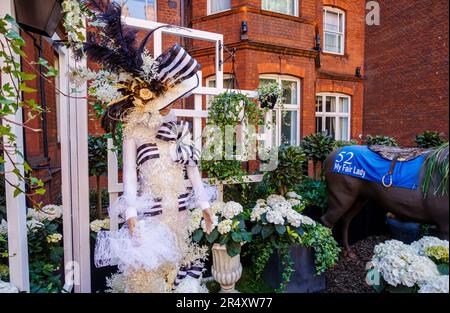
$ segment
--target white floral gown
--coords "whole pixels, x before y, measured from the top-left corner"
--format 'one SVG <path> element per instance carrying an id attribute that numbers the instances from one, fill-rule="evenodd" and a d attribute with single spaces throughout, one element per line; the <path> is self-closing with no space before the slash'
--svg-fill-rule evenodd
<path id="1" fill-rule="evenodd" d="M 124 193 L 110 209 L 110 214 L 118 214 L 124 221 L 136 216 L 138 220 L 135 232 L 131 237 L 126 223 L 116 234 L 106 232 L 98 233 L 95 257 L 97 267 L 117 263 L 122 273 L 126 292 L 169 292 L 174 290 L 181 292 L 205 292 L 200 283 L 203 261 L 206 255 L 206 250 L 190 241 L 188 228 L 189 207 L 209 208 L 209 200 L 201 180 L 197 166 L 198 155 L 193 146 L 187 123 L 176 121 L 173 116 L 163 117 L 157 113 L 145 113 L 133 112 L 128 117 L 124 131 L 123 160 L 123 171 Z M 194 192 L 190 194 L 185 183 L 185 169 L 191 182 Z"/>

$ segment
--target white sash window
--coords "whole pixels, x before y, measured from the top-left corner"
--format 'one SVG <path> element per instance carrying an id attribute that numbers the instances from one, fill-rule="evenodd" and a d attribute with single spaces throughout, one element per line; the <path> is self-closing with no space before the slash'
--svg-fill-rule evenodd
<path id="1" fill-rule="evenodd" d="M 323 22 L 324 34 L 324 46 L 323 51 L 325 52 L 339 54 L 344 54 L 345 23 L 345 16 L 344 12 L 338 9 L 329 7 L 325 7 L 324 12 Z"/>
<path id="2" fill-rule="evenodd" d="M 208 0 L 208 14 L 213 14 L 217 13 L 231 9 L 231 0 Z"/>
<path id="3" fill-rule="evenodd" d="M 262 0 L 262 9 L 265 10 L 289 15 L 298 16 L 298 0 Z"/>
<path id="4" fill-rule="evenodd" d="M 316 132 L 327 132 L 329 135 L 337 140 L 349 141 L 351 136 L 350 131 L 351 107 L 351 98 L 347 95 L 332 93 L 321 93 L 316 95 Z"/>

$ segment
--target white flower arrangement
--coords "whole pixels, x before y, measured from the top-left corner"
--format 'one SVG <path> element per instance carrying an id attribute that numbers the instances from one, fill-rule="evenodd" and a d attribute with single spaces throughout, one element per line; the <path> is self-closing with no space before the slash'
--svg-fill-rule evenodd
<path id="1" fill-rule="evenodd" d="M 297 228 L 301 226 L 302 219 L 306 220 L 312 226 L 313 221 L 297 212 L 294 208 L 295 207 L 303 204 L 299 199 L 295 198 L 287 199 L 282 196 L 273 194 L 269 196 L 266 200 L 261 199 L 257 200 L 256 206 L 252 210 L 250 217 L 250 221 L 255 222 L 261 221 L 263 214 L 265 214 L 265 218 L 268 223 L 276 225 L 290 225 Z M 295 202 L 291 201 L 295 199 Z"/>
<path id="2" fill-rule="evenodd" d="M 411 247 L 417 254 L 422 255 L 426 255 L 425 252 L 426 249 L 432 247 L 444 247 L 449 248 L 449 242 L 446 240 L 442 240 L 436 237 L 426 236 L 419 240 L 412 243 Z"/>
<path id="3" fill-rule="evenodd" d="M 426 281 L 421 285 L 419 291 L 418 289 L 418 293 L 449 293 L 449 276 L 447 275 L 440 275 L 442 276 L 434 277 L 431 279 Z"/>
<path id="4" fill-rule="evenodd" d="M 369 263 L 369 267 L 379 273 L 386 283 L 391 286 L 396 287 L 400 286 L 413 287 L 418 286 L 423 294 L 429 291 L 434 292 L 438 290 L 448 290 L 448 275 L 446 286 L 436 264 L 428 257 L 422 251 L 428 247 L 439 246 L 448 246 L 448 241 L 441 240 L 433 237 L 425 237 L 409 245 L 396 240 L 390 240 L 375 246 L 373 258 Z"/>
<path id="5" fill-rule="evenodd" d="M 90 223 L 90 228 L 93 232 L 97 233 L 103 229 L 109 229 L 110 227 L 110 222 L 109 218 L 107 218 L 102 220 L 98 219 L 95 220 Z"/>
<path id="6" fill-rule="evenodd" d="M 223 235 L 224 234 L 226 234 L 230 232 L 232 228 L 233 221 L 228 219 L 225 219 L 218 224 L 217 229 L 218 227 L 218 232 Z"/>
<path id="7" fill-rule="evenodd" d="M 242 205 L 236 202 L 232 201 L 228 202 L 222 207 L 222 208 L 221 212 L 222 216 L 228 219 L 231 219 L 243 212 L 243 208 Z"/>
<path id="8" fill-rule="evenodd" d="M 47 205 L 39 209 L 29 208 L 27 213 L 27 217 L 42 222 L 45 220 L 52 221 L 54 220 L 62 217 L 62 207 L 57 205 Z"/>
<path id="9" fill-rule="evenodd" d="M 57 243 L 62 240 L 62 235 L 58 233 L 53 233 L 55 234 L 48 235 L 46 238 L 47 243 Z"/>

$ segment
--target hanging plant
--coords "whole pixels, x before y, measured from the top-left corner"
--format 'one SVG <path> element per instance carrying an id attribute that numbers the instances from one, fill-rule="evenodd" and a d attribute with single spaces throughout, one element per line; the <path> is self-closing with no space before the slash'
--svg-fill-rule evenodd
<path id="1" fill-rule="evenodd" d="M 264 108 L 273 109 L 277 103 L 279 104 L 283 103 L 284 98 L 283 97 L 283 92 L 279 85 L 277 83 L 271 82 L 273 83 L 268 83 L 263 85 L 257 89 L 258 97 L 260 104 L 261 108 Z"/>
<path id="2" fill-rule="evenodd" d="M 241 93 L 228 91 L 213 98 L 210 104 L 207 123 L 208 126 L 218 127 L 220 130 L 220 135 L 214 134 L 223 144 L 225 141 L 225 127 L 235 127 L 244 122 L 248 125 L 264 125 L 264 115 L 265 111 L 260 109 L 257 104 L 245 95 Z M 201 170 L 207 173 L 209 177 L 216 178 L 220 181 L 225 181 L 233 179 L 243 183 L 242 177 L 248 174 L 242 167 L 242 161 L 237 159 L 226 159 L 225 151 L 222 146 L 221 155 L 213 160 L 208 160 L 202 159 L 201 164 Z M 236 144 L 234 141 L 233 148 L 235 150 Z"/>

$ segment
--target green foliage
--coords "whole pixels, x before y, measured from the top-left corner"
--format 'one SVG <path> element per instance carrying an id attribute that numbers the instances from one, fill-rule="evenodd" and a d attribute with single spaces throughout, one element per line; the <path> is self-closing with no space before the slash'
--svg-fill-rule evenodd
<path id="1" fill-rule="evenodd" d="M 315 133 L 317 134 L 312 134 L 305 137 L 302 141 L 301 146 L 308 159 L 315 161 L 315 162 L 320 161 L 324 161 L 329 154 L 334 150 L 335 144 L 335 140 L 331 137 L 324 133 Z"/>
<path id="2" fill-rule="evenodd" d="M 88 135 L 88 147 L 89 169 L 89 176 L 101 176 L 107 172 L 107 136 L 105 135 L 96 136 L 92 135 Z"/>
<path id="3" fill-rule="evenodd" d="M 322 212 L 324 213 L 328 206 L 328 197 L 327 188 L 326 184 L 324 180 L 315 180 L 309 177 L 305 177 L 301 183 L 296 185 L 293 189 L 296 193 L 302 197 L 303 201 L 305 201 L 307 205 L 313 205 L 322 208 Z"/>
<path id="4" fill-rule="evenodd" d="M 318 275 L 333 267 L 339 259 L 340 248 L 335 240 L 332 235 L 331 229 L 324 226 L 320 224 L 316 223 L 315 225 L 302 225 L 302 227 L 304 232 L 301 237 L 300 241 L 303 246 L 313 248 L 315 253 L 315 257 L 316 271 Z"/>
<path id="5" fill-rule="evenodd" d="M 334 150 L 337 150 L 344 147 L 349 146 L 356 145 L 359 143 L 356 140 L 352 139 L 348 141 L 344 140 L 337 140 L 335 141 Z"/>
<path id="6" fill-rule="evenodd" d="M 433 148 L 441 146 L 444 142 L 444 140 L 439 132 L 433 131 L 424 131 L 424 132 L 416 136 L 416 137 L 415 141 L 418 147 L 425 148 Z"/>
<path id="7" fill-rule="evenodd" d="M 376 145 L 392 146 L 397 147 L 398 145 L 396 139 L 393 137 L 378 135 L 374 136 L 368 135 L 365 140 L 367 146 Z"/>
<path id="8" fill-rule="evenodd" d="M 423 192 L 424 197 L 427 197 L 431 189 L 433 189 L 433 195 L 443 196 L 448 194 L 449 187 L 448 183 L 449 169 L 449 143 L 447 142 L 442 145 L 429 154 L 426 159 L 423 165 L 425 168 L 425 174 L 421 184 L 422 194 Z M 439 179 L 439 182 L 435 181 Z"/>
<path id="9" fill-rule="evenodd" d="M 264 84 L 257 89 L 258 97 L 261 103 L 268 104 L 271 102 L 272 98 L 276 98 L 276 103 L 280 104 L 284 103 L 283 92 L 282 88 L 280 88 L 279 84 L 275 82 L 269 82 Z"/>
<path id="10" fill-rule="evenodd" d="M 60 292 L 62 287 L 63 259 L 63 241 L 54 242 L 50 242 L 46 239 L 49 235 L 62 233 L 62 219 L 56 219 L 52 221 L 46 220 L 42 221 L 42 227 L 28 229 L 28 248 L 29 260 L 30 282 L 30 291 L 33 293 L 49 293 Z M 0 235 L 0 251 L 5 252 L 0 255 L 0 267 L 2 270 L 1 279 L 8 280 L 7 272 L 8 268 L 8 248 L 7 243 L 8 241 L 7 234 Z"/>
<path id="11" fill-rule="evenodd" d="M 2 65 L 0 71 L 8 79 L 1 83 L 0 90 L 0 135 L 3 139 L 0 144 L 0 148 L 4 153 L 8 155 L 8 159 L 13 160 L 15 159 L 10 157 L 15 154 L 21 154 L 16 145 L 16 137 L 11 127 L 8 123 L 16 123 L 9 118 L 22 108 L 26 109 L 27 115 L 26 119 L 23 124 L 17 124 L 23 127 L 29 120 L 34 119 L 42 113 L 42 107 L 33 100 L 23 100 L 22 93 L 35 93 L 36 91 L 28 82 L 37 78 L 35 74 L 22 71 L 22 63 L 27 62 L 27 57 L 24 51 L 25 41 L 20 35 L 18 31 L 19 27 L 10 15 L 0 16 L 0 37 L 1 41 L 0 50 L 0 60 Z M 33 190 L 33 193 L 28 195 L 40 195 L 45 193 L 44 185 L 42 181 L 32 176 L 31 168 L 26 162 L 20 163 L 13 161 L 12 164 L 13 168 L 11 171 L 17 178 L 18 183 L 13 183 L 10 179 L 6 183 L 15 188 L 14 196 L 27 192 L 20 187 L 24 181 L 29 190 Z M 58 71 L 53 67 L 48 65 L 47 61 L 40 59 L 36 63 L 43 66 L 47 71 L 42 75 L 48 77 L 58 75 Z M 0 164 L 3 165 L 6 159 L 0 156 Z M 17 62 L 15 57 L 21 57 L 22 62 Z M 19 169 L 22 165 L 24 169 L 23 173 Z"/>
<path id="12" fill-rule="evenodd" d="M 232 92 L 225 92 L 213 98 L 210 104 L 207 122 L 208 126 L 219 127 L 221 134 L 213 134 L 218 137 L 222 143 L 225 143 L 225 131 L 226 127 L 234 128 L 239 125 L 244 121 L 249 125 L 262 125 L 264 122 L 264 110 L 259 109 L 255 102 L 251 100 L 244 94 Z M 239 182 L 243 182 L 242 177 L 248 174 L 242 167 L 242 162 L 234 158 L 231 159 L 225 155 L 225 150 L 222 144 L 221 151 L 221 155 L 217 156 L 217 159 L 211 160 L 202 159 L 200 166 L 201 170 L 207 173 L 210 178 L 215 178 L 221 181 L 228 181 L 234 178 Z M 236 141 L 232 143 L 235 152 L 236 145 Z"/>
<path id="13" fill-rule="evenodd" d="M 280 194 L 284 194 L 303 179 L 303 165 L 306 160 L 306 155 L 300 147 L 296 146 L 281 145 L 278 150 L 278 165 L 273 171 L 267 171 L 264 175 L 264 179 L 272 186 L 276 187 Z"/>

